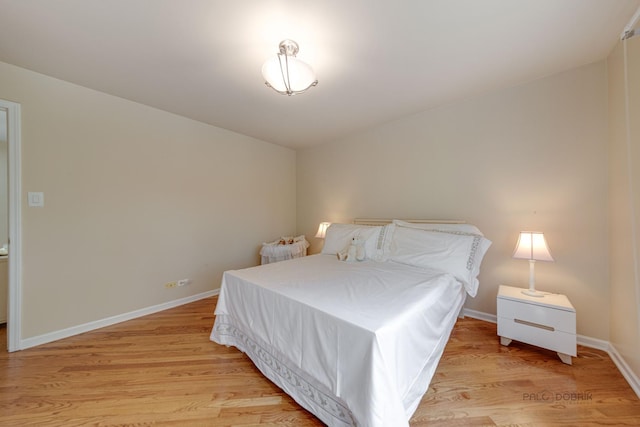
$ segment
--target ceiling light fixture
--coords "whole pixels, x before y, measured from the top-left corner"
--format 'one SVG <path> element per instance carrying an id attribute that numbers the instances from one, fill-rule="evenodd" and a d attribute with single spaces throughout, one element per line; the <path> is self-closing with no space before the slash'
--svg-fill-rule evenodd
<path id="1" fill-rule="evenodd" d="M 304 92 L 311 87 L 317 85 L 318 81 L 312 68 L 304 62 L 296 58 L 299 48 L 298 44 L 292 40 L 284 40 L 279 45 L 279 53 L 265 62 L 262 68 L 262 74 L 265 80 L 265 84 L 281 94 L 289 96 Z"/>

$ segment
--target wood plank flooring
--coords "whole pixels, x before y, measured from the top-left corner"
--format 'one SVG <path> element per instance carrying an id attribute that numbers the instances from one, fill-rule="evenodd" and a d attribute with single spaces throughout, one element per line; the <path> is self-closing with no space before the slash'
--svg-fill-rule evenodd
<path id="1" fill-rule="evenodd" d="M 323 425 L 261 375 L 246 356 L 235 349 L 209 342 L 216 297 L 16 353 L 0 352 L 0 426 L 286 426 L 307 427 Z M 458 321 L 430 387 L 411 421 L 411 426 L 554 426 L 559 425 L 602 426 L 640 425 L 640 401 L 605 352 L 579 347 L 573 366 L 564 365 L 552 352 L 517 343 L 505 348 L 499 344 L 495 324 L 468 318 Z M 6 329 L 0 328 L 0 340 L 6 343 Z"/>

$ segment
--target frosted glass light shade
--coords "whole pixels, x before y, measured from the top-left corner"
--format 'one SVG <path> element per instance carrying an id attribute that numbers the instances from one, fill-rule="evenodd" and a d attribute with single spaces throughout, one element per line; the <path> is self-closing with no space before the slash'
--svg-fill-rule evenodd
<path id="1" fill-rule="evenodd" d="M 513 258 L 541 261 L 554 261 L 553 257 L 551 256 L 549 248 L 542 232 L 521 231 L 515 250 L 514 249 Z"/>
<path id="2" fill-rule="evenodd" d="M 262 68 L 262 75 L 265 80 L 266 85 L 272 88 L 277 92 L 282 94 L 291 95 L 303 92 L 318 83 L 314 72 L 311 66 L 296 58 L 298 50 L 298 45 L 294 42 L 290 40 L 286 40 L 280 43 L 280 53 L 266 61 Z"/>

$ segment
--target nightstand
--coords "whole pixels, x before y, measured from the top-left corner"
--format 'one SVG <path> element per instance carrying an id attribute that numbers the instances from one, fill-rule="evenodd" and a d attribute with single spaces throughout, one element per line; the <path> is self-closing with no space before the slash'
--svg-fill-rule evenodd
<path id="1" fill-rule="evenodd" d="M 577 356 L 576 347 L 576 311 L 566 296 L 558 294 L 547 294 L 543 297 L 532 297 L 522 293 L 523 288 L 500 285 L 497 299 L 497 314 L 498 334 L 502 345 L 507 346 L 514 340 L 548 349 L 556 352 L 562 361 L 567 364 L 573 363 L 571 357 Z"/>

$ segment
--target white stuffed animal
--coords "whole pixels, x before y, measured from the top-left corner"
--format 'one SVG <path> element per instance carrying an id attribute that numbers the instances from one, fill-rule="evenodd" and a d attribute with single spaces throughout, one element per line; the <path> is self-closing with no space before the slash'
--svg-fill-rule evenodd
<path id="1" fill-rule="evenodd" d="M 364 241 L 359 237 L 354 237 L 349 245 L 342 251 L 337 254 L 339 259 L 339 260 L 348 262 L 359 261 L 363 261 L 365 258 L 365 254 Z"/>

